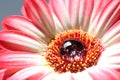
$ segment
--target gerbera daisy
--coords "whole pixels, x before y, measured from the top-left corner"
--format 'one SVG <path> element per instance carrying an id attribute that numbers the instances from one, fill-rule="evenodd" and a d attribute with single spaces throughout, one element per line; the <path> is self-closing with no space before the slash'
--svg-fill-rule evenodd
<path id="1" fill-rule="evenodd" d="M 3 20 L 2 25 L 4 29 L 0 31 L 0 44 L 2 49 L 0 52 L 0 78 L 4 80 L 6 79 L 9 80 L 120 80 L 120 70 L 120 0 L 49 0 L 49 4 L 44 0 L 24 0 L 24 5 L 22 9 L 23 16 L 15 15 L 17 16 L 9 16 Z"/>

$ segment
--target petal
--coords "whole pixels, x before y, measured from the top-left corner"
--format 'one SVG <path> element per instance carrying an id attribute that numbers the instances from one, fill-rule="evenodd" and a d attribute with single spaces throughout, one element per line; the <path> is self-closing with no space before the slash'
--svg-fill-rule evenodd
<path id="1" fill-rule="evenodd" d="M 65 29 L 64 28 L 60 22 L 57 17 L 53 12 L 52 15 L 54 20 L 56 31 L 58 34 L 64 32 Z"/>
<path id="2" fill-rule="evenodd" d="M 27 17 L 26 10 L 25 12 L 25 8 L 26 7 L 22 6 L 21 11 L 24 16 Z M 25 1 L 26 0 L 24 0 L 24 1 Z"/>
<path id="3" fill-rule="evenodd" d="M 119 80 L 120 72 L 118 72 L 115 70 L 107 68 L 106 68 L 92 67 L 90 68 L 89 68 L 84 71 L 80 73 L 74 74 L 73 77 L 75 80 Z"/>
<path id="4" fill-rule="evenodd" d="M 110 40 L 103 45 L 106 47 L 108 47 L 116 43 L 120 43 L 120 33 L 119 33 L 116 35 Z"/>
<path id="5" fill-rule="evenodd" d="M 102 66 L 107 67 L 111 67 L 116 69 L 120 69 L 120 43 L 118 43 L 112 46 L 107 48 L 102 54 L 98 62 L 97 66 L 101 66 L 104 67 Z"/>
<path id="6" fill-rule="evenodd" d="M 6 69 L 3 80 L 7 80 L 7 78 L 8 78 L 15 73 L 20 70 L 22 69 L 18 68 L 17 69 L 15 68 L 13 69 Z"/>
<path id="7" fill-rule="evenodd" d="M 26 17 L 27 17 L 27 13 L 26 12 L 24 4 L 21 9 L 22 14 Z M 28 3 L 29 0 L 24 0 L 24 3 Z"/>
<path id="8" fill-rule="evenodd" d="M 46 47 L 42 45 L 40 41 L 34 39 L 34 38 L 23 33 L 18 31 L 1 31 L 0 34 L 0 44 L 6 48 L 11 50 L 18 51 L 24 51 L 33 52 L 37 52 L 43 49 L 44 48 Z"/>
<path id="9" fill-rule="evenodd" d="M 5 29 L 12 30 L 18 30 L 26 33 L 35 37 L 36 38 L 40 39 L 41 41 L 45 41 L 43 40 L 47 41 L 47 39 L 46 39 L 44 34 L 39 31 L 39 29 L 37 29 L 37 27 L 28 19 L 22 16 L 9 16 L 2 21 L 2 25 Z"/>
<path id="10" fill-rule="evenodd" d="M 48 6 L 47 2 L 44 0 L 29 0 L 25 2 L 24 5 L 25 10 L 28 18 L 30 18 L 37 26 L 40 30 L 42 32 L 51 39 L 51 37 L 52 39 L 55 33 L 55 28 L 53 20 L 52 15 Z"/>
<path id="11" fill-rule="evenodd" d="M 54 10 L 52 8 L 51 4 L 48 3 L 51 11 L 54 23 L 55 24 L 56 32 L 59 34 L 63 32 L 64 32 L 65 29 L 64 28 L 62 25 L 62 24 L 59 20 L 55 13 L 54 14 Z M 69 1 L 70 0 L 64 0 L 66 5 L 67 5 L 68 8 Z"/>
<path id="12" fill-rule="evenodd" d="M 73 28 L 75 28 L 79 29 L 80 28 L 79 25 L 79 10 L 80 0 L 70 0 L 69 3 L 69 12 L 72 25 Z"/>
<path id="13" fill-rule="evenodd" d="M 29 18 L 29 17 L 26 12 L 25 5 L 23 5 L 21 9 L 21 11 L 24 16 Z M 28 3 L 30 0 L 24 0 L 24 4 Z M 33 18 L 32 17 L 32 19 L 33 19 Z"/>
<path id="14" fill-rule="evenodd" d="M 33 80 L 33 79 L 37 80 L 40 80 L 51 72 L 53 69 L 49 67 L 41 66 L 36 66 L 32 67 L 26 68 L 16 73 L 7 80 L 27 80 L 25 79 Z M 32 77 L 33 75 L 37 74 L 37 77 L 39 75 L 39 79 L 38 78 L 36 79 L 35 78 L 36 77 Z M 31 77 L 34 78 L 32 79 L 28 79 Z"/>
<path id="15" fill-rule="evenodd" d="M 89 75 L 87 71 L 82 72 L 80 73 L 81 72 L 76 73 L 72 73 L 73 80 L 93 80 L 93 78 Z"/>
<path id="16" fill-rule="evenodd" d="M 91 21 L 89 32 L 89 33 L 93 33 L 99 37 L 100 39 L 108 29 L 118 20 L 119 20 L 120 16 L 119 11 L 120 13 L 119 6 L 120 2 L 117 0 L 112 1 L 114 0 L 112 0 L 107 2 L 106 3 L 100 11 L 98 11 L 97 16 L 96 14 L 95 19 L 94 17 Z"/>
<path id="17" fill-rule="evenodd" d="M 0 51 L 4 49 L 4 48 L 1 44 L 0 47 Z"/>
<path id="18" fill-rule="evenodd" d="M 102 38 L 102 43 L 103 45 L 109 41 L 115 36 L 119 34 L 120 34 L 120 20 L 116 22 L 105 34 Z M 116 41 L 116 40 L 115 39 L 115 41 Z"/>
<path id="19" fill-rule="evenodd" d="M 92 21 L 93 21 L 98 14 L 99 16 L 99 14 L 104 8 L 111 0 L 102 0 L 104 1 L 98 0 L 94 0 L 94 8 L 92 12 L 91 22 Z"/>
<path id="20" fill-rule="evenodd" d="M 89 24 L 92 11 L 94 6 L 93 7 L 94 1 L 92 0 L 80 0 L 79 13 L 79 28 L 80 26 L 82 30 L 87 31 L 88 31 Z"/>
<path id="21" fill-rule="evenodd" d="M 104 8 L 110 1 L 111 0 L 94 0 L 94 6 L 91 17 L 90 21 L 90 25 L 88 31 L 89 33 L 93 34 L 95 31 L 96 26 L 98 18 L 99 18 L 100 13 Z"/>
<path id="22" fill-rule="evenodd" d="M 119 80 L 120 72 L 115 71 L 117 70 L 106 68 L 93 68 L 95 69 L 88 70 L 88 72 L 93 79 L 94 80 L 99 80 L 97 79 L 106 80 Z"/>
<path id="23" fill-rule="evenodd" d="M 55 26 L 57 34 L 58 33 L 59 34 L 65 31 L 66 30 L 67 30 L 62 24 L 59 19 L 59 16 L 58 18 L 55 12 L 54 14 L 54 11 L 52 7 L 52 4 L 49 4 L 49 5 L 52 15 Z M 64 0 L 64 2 L 68 10 L 69 4 L 69 0 Z"/>
<path id="24" fill-rule="evenodd" d="M 3 80 L 4 74 L 6 70 L 5 69 L 1 69 L 0 72 L 0 80 Z"/>
<path id="25" fill-rule="evenodd" d="M 50 0 L 50 5 L 54 13 L 55 14 L 62 25 L 65 31 L 66 30 L 73 28 L 71 26 L 70 19 L 68 11 L 68 5 L 66 4 L 66 0 Z M 57 8 L 56 6 L 57 4 Z M 68 2 L 67 1 L 67 3 L 68 3 Z"/>
<path id="26" fill-rule="evenodd" d="M 0 68 L 3 68 L 10 69 L 10 68 L 14 70 L 15 69 L 19 68 L 23 68 L 33 66 L 40 66 L 47 65 L 47 62 L 44 56 L 42 56 L 39 54 L 25 52 L 21 52 L 17 51 L 18 52 L 12 51 L 5 51 L 1 53 L 0 56 Z"/>
<path id="27" fill-rule="evenodd" d="M 83 29 L 84 31 L 88 31 L 89 26 L 90 22 L 90 20 L 93 9 L 94 5 L 93 7 L 94 3 L 94 0 L 86 0 L 84 6 L 84 10 L 83 14 L 84 16 L 83 21 L 84 19 L 83 25 Z M 81 6 L 80 5 L 80 7 L 81 7 Z M 81 15 L 80 14 L 80 16 L 81 16 Z"/>
<path id="28" fill-rule="evenodd" d="M 103 10 L 99 17 L 98 24 L 97 22 L 96 32 L 94 33 L 98 34 L 98 36 L 100 37 L 108 30 L 110 26 L 114 24 L 120 17 L 120 13 L 119 15 L 120 11 L 119 9 L 120 5 L 119 6 L 120 2 L 120 1 L 115 0 L 115 1 L 110 2 Z M 101 34 L 98 33 L 103 33 Z"/>
<path id="29" fill-rule="evenodd" d="M 69 0 L 64 0 L 64 2 L 68 10 L 69 4 Z"/>
<path id="30" fill-rule="evenodd" d="M 52 73 L 43 78 L 42 80 L 74 80 L 73 77 L 72 77 L 70 72 L 59 74 L 55 72 Z"/>

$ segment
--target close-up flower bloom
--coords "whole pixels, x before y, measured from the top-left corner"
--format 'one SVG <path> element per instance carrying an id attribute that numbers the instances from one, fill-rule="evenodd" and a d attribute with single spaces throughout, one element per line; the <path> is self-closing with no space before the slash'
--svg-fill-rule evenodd
<path id="1" fill-rule="evenodd" d="M 3 29 L 0 32 L 0 80 L 120 80 L 120 0 L 50 0 L 47 2 L 44 0 L 24 0 L 24 4 L 21 9 L 23 15 L 12 15 L 7 17 L 2 21 L 2 25 Z"/>

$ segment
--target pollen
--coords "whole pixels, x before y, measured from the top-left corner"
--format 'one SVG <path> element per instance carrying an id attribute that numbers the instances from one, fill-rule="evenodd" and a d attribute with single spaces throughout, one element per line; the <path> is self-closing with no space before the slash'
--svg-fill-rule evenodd
<path id="1" fill-rule="evenodd" d="M 81 30 L 70 30 L 66 31 L 60 34 L 56 35 L 54 40 L 51 41 L 51 43 L 49 43 L 47 50 L 46 59 L 48 62 L 51 68 L 52 66 L 56 72 L 61 73 L 69 72 L 73 73 L 80 72 L 84 70 L 85 70 L 85 69 L 97 64 L 98 59 L 99 61 L 99 56 L 100 56 L 104 49 L 100 42 L 100 40 L 99 40 L 95 37 L 88 34 L 88 33 Z"/>

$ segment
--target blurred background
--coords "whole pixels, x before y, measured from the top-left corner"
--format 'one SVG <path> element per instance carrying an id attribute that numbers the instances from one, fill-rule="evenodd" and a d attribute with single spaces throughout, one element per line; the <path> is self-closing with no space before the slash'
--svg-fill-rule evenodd
<path id="1" fill-rule="evenodd" d="M 1 23 L 4 18 L 10 15 L 21 15 L 21 8 L 23 4 L 23 1 L 25 0 L 0 0 L 0 30 L 1 28 Z M 48 1 L 49 0 L 47 0 L 47 1 Z"/>
<path id="2" fill-rule="evenodd" d="M 12 15 L 21 15 L 21 8 L 23 4 L 23 0 L 0 0 L 0 30 L 1 28 L 1 23 L 3 19 L 7 16 Z"/>

